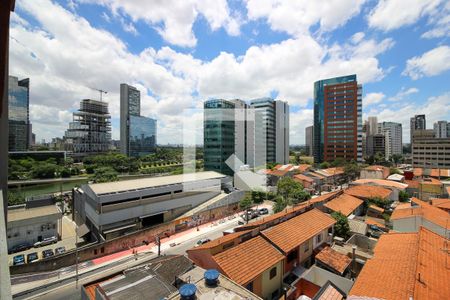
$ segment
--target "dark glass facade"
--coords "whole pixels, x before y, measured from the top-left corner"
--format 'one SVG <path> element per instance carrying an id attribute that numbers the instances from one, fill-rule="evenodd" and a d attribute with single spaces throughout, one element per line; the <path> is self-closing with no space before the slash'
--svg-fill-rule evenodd
<path id="1" fill-rule="evenodd" d="M 17 77 L 9 76 L 9 106 L 8 111 L 9 135 L 8 139 L 9 145 L 9 151 L 26 151 L 29 147 L 29 131 L 30 127 L 29 118 L 29 79 L 18 80 Z"/>
<path id="2" fill-rule="evenodd" d="M 235 104 L 229 101 L 220 99 L 215 99 L 213 100 L 209 100 L 204 103 L 204 169 L 230 175 L 234 174 L 232 169 L 228 167 L 225 162 L 235 151 L 235 129 L 234 112 Z"/>
<path id="3" fill-rule="evenodd" d="M 148 154 L 154 152 L 156 145 L 156 120 L 150 118 L 131 115 L 129 117 L 129 152 L 130 156 L 143 156 Z"/>

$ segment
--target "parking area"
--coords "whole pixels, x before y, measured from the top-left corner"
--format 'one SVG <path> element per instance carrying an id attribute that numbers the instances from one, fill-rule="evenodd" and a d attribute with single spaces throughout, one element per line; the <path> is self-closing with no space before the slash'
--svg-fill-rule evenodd
<path id="1" fill-rule="evenodd" d="M 50 249 L 54 252 L 56 248 L 61 247 L 65 247 L 65 251 L 67 251 L 75 248 L 75 243 L 76 239 L 75 234 L 75 229 L 76 227 L 74 221 L 73 223 L 69 216 L 63 216 L 62 221 L 62 236 L 61 240 L 56 243 L 45 246 L 34 248 L 34 247 L 24 251 L 14 253 L 9 255 L 9 262 L 11 266 L 13 263 L 13 257 L 21 254 L 25 255 L 25 262 L 26 260 L 27 254 L 37 252 L 38 259 L 42 259 L 43 257 L 42 251 Z M 83 241 L 82 239 L 79 239 L 79 243 Z"/>

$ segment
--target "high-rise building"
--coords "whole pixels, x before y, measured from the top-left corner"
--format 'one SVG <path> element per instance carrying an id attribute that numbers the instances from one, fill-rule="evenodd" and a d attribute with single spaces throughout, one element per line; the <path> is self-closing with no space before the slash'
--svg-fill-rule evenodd
<path id="1" fill-rule="evenodd" d="M 350 75 L 318 81 L 314 83 L 314 162 L 319 163 L 325 161 L 332 161 L 338 158 L 342 158 L 362 162 L 362 86 L 358 84 L 356 75 Z"/>
<path id="2" fill-rule="evenodd" d="M 397 154 L 403 154 L 402 131 L 402 124 L 393 122 L 383 122 L 378 124 L 378 132 L 384 135 L 385 139 L 385 156 L 388 160 L 392 155 Z"/>
<path id="3" fill-rule="evenodd" d="M 425 130 L 426 128 L 426 119 L 425 115 L 416 115 L 410 119 L 410 142 L 412 145 L 413 141 L 413 134 L 415 130 Z"/>
<path id="4" fill-rule="evenodd" d="M 111 146 L 111 125 L 110 121 L 111 117 L 108 111 L 108 103 L 100 101 L 88 99 L 83 99 L 80 103 L 80 109 L 73 113 L 73 121 L 69 123 L 69 128 L 66 130 L 64 138 L 65 145 L 64 146 L 66 151 L 72 151 L 75 157 L 82 157 L 87 155 L 105 152 L 109 151 Z"/>
<path id="5" fill-rule="evenodd" d="M 305 128 L 305 138 L 306 152 L 307 152 L 309 156 L 313 156 L 313 130 L 314 126 L 309 126 Z"/>
<path id="6" fill-rule="evenodd" d="M 450 169 L 450 137 L 444 138 L 436 138 L 434 130 L 430 129 L 431 130 L 415 130 L 414 132 L 412 148 L 412 161 L 413 167 L 430 168 L 441 168 Z"/>
<path id="7" fill-rule="evenodd" d="M 205 170 L 212 170 L 226 174 L 232 175 L 233 171 L 226 163 L 227 159 L 234 154 L 239 161 L 252 167 L 265 165 L 267 163 L 287 163 L 289 159 L 289 107 L 287 103 L 282 101 L 275 101 L 269 98 L 263 98 L 251 101 L 250 105 L 239 99 L 231 100 L 216 99 L 205 101 L 204 106 L 204 152 Z M 235 168 L 240 167 L 235 164 Z"/>
<path id="8" fill-rule="evenodd" d="M 382 134 L 377 134 L 373 135 L 367 136 L 366 156 L 375 156 L 376 154 L 380 154 L 384 156 L 385 156 L 385 151 L 386 149 L 385 144 L 386 140 L 384 135 Z"/>
<path id="9" fill-rule="evenodd" d="M 9 146 L 8 145 L 9 151 L 24 151 L 28 150 L 31 142 L 31 136 L 30 131 L 31 125 L 29 121 L 29 94 L 30 82 L 28 78 L 19 81 L 18 78 L 13 76 L 9 76 L 9 84 L 8 95 L 9 101 L 8 114 L 9 134 L 8 138 Z"/>
<path id="10" fill-rule="evenodd" d="M 231 101 L 220 99 L 215 99 L 211 100 L 205 101 L 204 106 L 204 169 L 207 170 L 216 171 L 223 174 L 232 175 L 234 174 L 233 170 L 226 164 L 226 160 L 235 153 L 235 104 Z"/>
<path id="11" fill-rule="evenodd" d="M 154 152 L 156 147 L 157 127 L 157 121 L 151 118 L 140 116 L 141 108 L 140 93 L 141 92 L 134 87 L 123 83 L 120 87 L 120 148 L 122 153 L 128 156 L 135 156 L 133 157 L 143 156 Z"/>
<path id="12" fill-rule="evenodd" d="M 438 138 L 445 138 L 450 137 L 450 133 L 448 130 L 449 127 L 450 129 L 449 123 L 446 121 L 439 121 L 435 123 L 434 122 L 434 127 L 435 137 Z"/>
<path id="13" fill-rule="evenodd" d="M 372 116 L 368 117 L 368 122 L 367 135 L 374 135 L 378 133 L 378 121 L 376 116 Z"/>

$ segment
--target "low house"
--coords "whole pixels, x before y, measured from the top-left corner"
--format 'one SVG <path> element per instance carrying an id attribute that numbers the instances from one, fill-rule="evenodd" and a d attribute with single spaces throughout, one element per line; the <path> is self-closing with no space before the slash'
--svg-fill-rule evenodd
<path id="1" fill-rule="evenodd" d="M 33 244 L 46 238 L 53 237 L 61 238 L 62 232 L 61 219 L 62 221 L 62 212 L 55 204 L 35 207 L 30 207 L 26 205 L 17 206 L 8 208 L 8 221 L 6 233 L 7 233 L 7 245 L 9 251 L 16 246 L 26 244 L 32 246 Z"/>
<path id="2" fill-rule="evenodd" d="M 393 201 L 398 201 L 399 197 L 399 192 L 402 191 L 406 191 L 408 185 L 406 184 L 388 180 L 374 179 L 359 179 L 354 181 L 349 185 L 354 186 L 360 185 L 365 186 L 366 186 L 370 185 L 383 187 L 392 191 L 390 198 Z"/>
<path id="3" fill-rule="evenodd" d="M 369 205 L 367 212 L 367 216 L 369 216 L 377 218 L 381 218 L 384 212 L 384 209 L 379 207 L 375 205 Z"/>
<path id="4" fill-rule="evenodd" d="M 330 243 L 333 232 L 333 225 L 337 222 L 332 217 L 316 209 L 314 209 L 265 230 L 260 233 L 281 251 L 285 257 L 284 262 L 284 274 L 288 274 L 298 266 L 309 267 L 312 263 L 312 259 L 313 251 L 325 243 Z"/>
<path id="5" fill-rule="evenodd" d="M 302 184 L 305 189 L 314 189 L 315 187 L 315 183 L 313 178 L 312 180 L 312 178 L 302 174 L 297 174 L 293 176 L 293 178 L 294 180 Z"/>
<path id="6" fill-rule="evenodd" d="M 430 204 L 441 209 L 447 211 L 449 214 L 450 212 L 450 199 L 444 199 L 432 198 L 434 199 L 430 199 Z"/>
<path id="7" fill-rule="evenodd" d="M 283 275 L 283 262 L 284 256 L 272 245 L 262 237 L 258 236 L 215 255 L 213 257 L 219 271 L 237 283 L 243 286 L 248 290 L 265 299 L 274 297 L 279 294 L 282 285 Z"/>
<path id="8" fill-rule="evenodd" d="M 393 174 L 388 177 L 387 176 L 387 180 L 389 180 L 399 182 L 404 182 L 405 180 L 405 176 L 404 176 L 400 174 Z"/>
<path id="9" fill-rule="evenodd" d="M 360 185 L 355 185 L 357 186 L 352 186 L 344 191 L 345 193 L 358 198 L 362 200 L 369 200 L 373 198 L 379 198 L 388 201 L 394 201 L 393 196 L 394 194 L 392 190 L 380 186 L 364 185 L 366 186 Z"/>
<path id="10" fill-rule="evenodd" d="M 334 250 L 328 246 L 325 246 L 315 257 L 315 263 L 317 266 L 327 270 L 341 276 L 345 276 L 349 268 L 351 261 L 349 257 Z"/>
<path id="11" fill-rule="evenodd" d="M 339 212 L 346 216 L 355 215 L 357 216 L 363 214 L 363 201 L 353 196 L 344 193 L 337 197 L 324 204 L 325 211 L 329 213 L 334 212 Z"/>
<path id="12" fill-rule="evenodd" d="M 376 245 L 374 257 L 367 261 L 349 293 L 348 299 L 388 299 L 392 300 L 419 299 L 435 300 L 442 299 L 450 299 L 450 273 L 448 267 L 448 247 L 444 250 L 448 242 L 445 238 L 421 226 L 417 233 L 395 233 L 383 234 Z"/>
<path id="13" fill-rule="evenodd" d="M 360 178 L 363 179 L 386 179 L 389 175 L 391 170 L 387 167 L 378 165 L 373 165 L 362 169 L 360 173 Z"/>
<path id="14" fill-rule="evenodd" d="M 420 184 L 419 180 L 411 179 L 413 180 L 405 180 L 404 183 L 408 185 L 406 191 L 410 197 L 418 197 L 419 195 L 419 188 Z"/>
<path id="15" fill-rule="evenodd" d="M 423 180 L 419 182 L 419 198 L 423 200 L 428 200 L 432 198 L 439 198 L 443 196 L 445 192 L 444 190 L 444 186 L 440 180 L 435 179 L 431 177 L 428 177 L 423 179 Z"/>
<path id="16" fill-rule="evenodd" d="M 417 232 L 421 226 L 422 226 L 444 237 L 450 238 L 450 215 L 445 211 L 426 202 L 420 200 L 416 198 L 412 198 L 411 203 L 407 203 L 397 206 L 390 219 L 393 225 L 393 230 L 399 232 Z"/>

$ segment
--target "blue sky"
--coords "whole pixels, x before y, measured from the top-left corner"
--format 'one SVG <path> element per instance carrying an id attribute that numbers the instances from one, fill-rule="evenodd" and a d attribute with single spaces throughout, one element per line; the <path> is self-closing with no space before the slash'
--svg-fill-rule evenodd
<path id="1" fill-rule="evenodd" d="M 392 0 L 378 1 L 352 0 L 328 1 L 326 5 L 317 1 L 248 0 L 186 1 L 64 0 L 19 0 L 12 18 L 10 75 L 31 78 L 31 118 L 38 140 L 62 136 L 81 99 L 99 97 L 90 87 L 105 89 L 113 118 L 113 138 L 119 138 L 119 83 L 126 82 L 141 89 L 143 115 L 158 118 L 158 143 L 182 143 L 182 125 L 193 120 L 201 128 L 202 101 L 209 98 L 239 98 L 247 100 L 271 95 L 289 102 L 291 109 L 290 124 L 291 144 L 304 144 L 304 128 L 312 124 L 312 90 L 314 80 L 356 73 L 363 86 L 363 116 L 375 115 L 382 121 L 397 121 L 403 124 L 404 142 L 409 142 L 409 117 L 419 113 L 427 114 L 429 129 L 436 120 L 450 120 L 450 46 L 450 2 L 441 0 Z M 201 130 L 197 129 L 194 141 L 201 144 Z"/>

